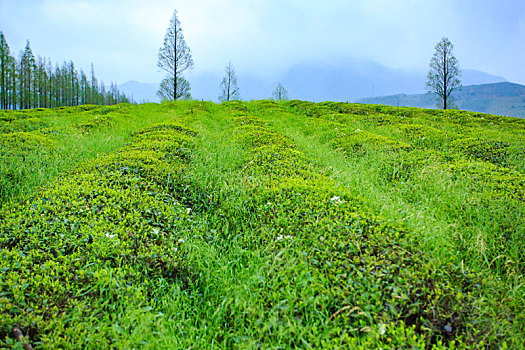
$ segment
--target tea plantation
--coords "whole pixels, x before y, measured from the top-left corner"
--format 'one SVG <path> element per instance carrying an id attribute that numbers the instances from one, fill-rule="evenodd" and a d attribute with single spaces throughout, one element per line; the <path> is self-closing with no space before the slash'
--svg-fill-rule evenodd
<path id="1" fill-rule="evenodd" d="M 523 348 L 525 336 L 525 120 L 485 114 L 343 103 L 278 102 L 266 101 L 215 103 L 198 101 L 140 105 L 90 106 L 0 112 L 0 348 L 242 348 L 368 349 Z"/>

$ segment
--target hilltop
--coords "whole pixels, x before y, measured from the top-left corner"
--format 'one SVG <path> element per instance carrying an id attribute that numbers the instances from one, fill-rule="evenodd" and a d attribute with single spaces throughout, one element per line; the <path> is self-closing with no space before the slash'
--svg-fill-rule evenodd
<path id="1" fill-rule="evenodd" d="M 454 102 L 459 109 L 470 111 L 525 118 L 525 86 L 518 84 L 507 82 L 465 86 L 460 90 L 453 93 Z M 425 94 L 415 94 L 411 95 L 403 94 L 358 99 L 357 102 L 367 104 L 378 104 L 394 106 L 407 106 L 425 108 L 436 108 L 437 102 L 434 94 L 427 93 Z"/>
<path id="2" fill-rule="evenodd" d="M 0 112 L 0 348 L 183 348 L 390 348 L 520 348 L 525 337 L 525 284 L 523 279 L 525 242 L 525 120 L 464 111 L 447 111 L 331 102 L 315 103 L 295 100 L 281 102 L 263 101 L 217 103 L 186 101 L 157 104 L 68 107 Z"/>

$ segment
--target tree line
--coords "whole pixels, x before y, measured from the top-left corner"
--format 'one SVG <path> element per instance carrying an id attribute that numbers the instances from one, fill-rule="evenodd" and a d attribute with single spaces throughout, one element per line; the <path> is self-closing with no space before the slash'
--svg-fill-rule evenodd
<path id="1" fill-rule="evenodd" d="M 112 82 L 107 89 L 103 82 L 99 83 L 95 75 L 92 63 L 89 78 L 82 70 L 78 71 L 72 61 L 65 62 L 61 65 L 53 65 L 50 59 L 46 59 L 39 56 L 35 57 L 28 41 L 18 60 L 12 56 L 4 35 L 0 30 L 0 109 L 14 109 L 49 108 L 68 106 L 76 106 L 84 104 L 109 105 L 130 102 L 127 96 L 118 90 L 117 85 Z"/>

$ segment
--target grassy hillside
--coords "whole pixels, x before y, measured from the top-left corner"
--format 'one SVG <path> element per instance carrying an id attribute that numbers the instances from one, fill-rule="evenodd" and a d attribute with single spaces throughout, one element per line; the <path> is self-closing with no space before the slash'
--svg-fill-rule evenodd
<path id="1" fill-rule="evenodd" d="M 454 103 L 462 110 L 525 118 L 525 86 L 507 82 L 502 82 L 498 83 L 465 86 L 460 90 L 453 92 Z M 436 108 L 437 104 L 436 97 L 433 93 L 408 95 L 402 94 L 370 98 L 359 99 L 358 102 L 363 103 L 369 103 L 396 106 L 408 106 L 424 108 Z"/>
<path id="2" fill-rule="evenodd" d="M 0 112 L 1 193 L 0 234 L 0 347 L 20 347 L 25 343 L 37 348 L 295 348 L 520 348 L 525 336 L 525 286 L 523 278 L 525 258 L 525 120 L 476 113 L 338 103 L 252 101 L 215 104 L 208 102 L 185 102 L 107 107 L 86 106 L 51 110 Z"/>

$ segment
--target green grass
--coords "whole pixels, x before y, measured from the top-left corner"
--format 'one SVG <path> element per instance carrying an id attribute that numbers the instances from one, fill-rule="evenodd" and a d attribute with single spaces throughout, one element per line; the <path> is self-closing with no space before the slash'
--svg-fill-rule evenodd
<path id="1" fill-rule="evenodd" d="M 523 261 L 524 123 L 502 117 L 402 108 L 330 103 L 253 101 L 216 104 L 208 102 L 181 102 L 158 105 L 122 106 L 122 110 L 97 110 L 93 107 L 35 111 L 9 115 L 0 127 L 1 133 L 29 139 L 23 143 L 4 136 L 1 150 L 28 169 L 16 184 L 2 176 L 8 185 L 0 216 L 0 344 L 4 347 L 20 346 L 11 331 L 18 326 L 35 348 L 366 348 L 518 348 L 522 345 L 524 318 Z M 73 145 L 71 158 L 57 165 L 50 159 L 62 159 Z M 40 159 L 40 168 L 26 160 Z M 2 168 L 17 168 L 3 161 Z"/>
<path id="2" fill-rule="evenodd" d="M 0 206 L 10 199 L 21 195 L 30 196 L 43 184 L 47 183 L 64 171 L 85 160 L 109 153 L 119 148 L 128 140 L 131 133 L 149 124 L 164 119 L 166 113 L 160 113 L 151 105 L 142 105 L 138 107 L 127 105 L 121 105 L 106 107 L 84 105 L 79 107 L 20 111 L 0 111 L 0 137 L 1 153 L 3 160 L 0 164 Z M 129 113 L 132 108 L 134 113 Z"/>

